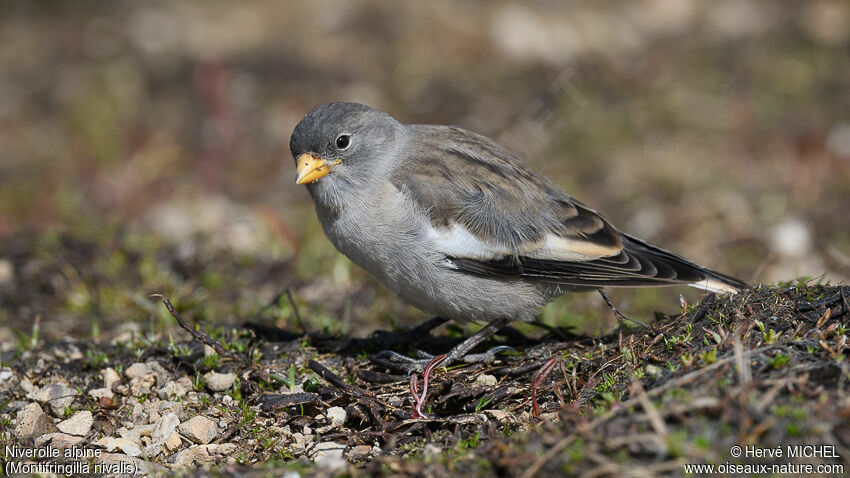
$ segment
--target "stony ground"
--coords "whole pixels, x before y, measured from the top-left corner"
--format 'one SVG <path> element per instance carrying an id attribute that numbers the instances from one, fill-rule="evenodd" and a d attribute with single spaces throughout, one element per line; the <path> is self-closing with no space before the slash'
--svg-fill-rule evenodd
<path id="1" fill-rule="evenodd" d="M 291 471 L 306 474 L 545 476 L 554 472 L 590 476 L 681 476 L 684 463 L 765 464 L 790 460 L 732 457 L 732 446 L 834 445 L 838 459 L 791 459 L 791 463 L 850 465 L 850 398 L 847 394 L 846 337 L 850 320 L 850 287 L 794 283 L 754 288 L 736 296 L 707 296 L 702 302 L 658 315 L 649 328 L 635 327 L 600 337 L 575 336 L 565 329 L 547 327 L 527 333 L 511 327 L 485 346 L 510 344 L 517 351 L 502 353 L 486 365 L 460 365 L 431 371 L 418 418 L 413 418 L 416 402 L 406 370 L 383 359 L 380 350 L 441 352 L 462 339 L 454 328 L 438 329 L 431 335 L 381 332 L 363 340 L 317 331 L 306 312 L 299 311 L 294 293 L 282 291 L 270 303 L 240 317 L 241 324 L 231 328 L 212 327 L 201 303 L 175 301 L 141 292 L 145 305 L 169 321 L 168 333 L 144 333 L 134 324 L 88 338 L 43 339 L 39 321 L 4 347 L 0 377 L 0 435 L 4 465 L 21 460 L 9 455 L 6 446 L 41 449 L 48 446 L 100 456 L 69 459 L 68 463 L 100 462 L 163 474 L 179 470 L 192 473 L 243 474 Z M 44 266 L 41 277 L 50 279 L 51 258 L 29 261 Z M 273 318 L 283 313 L 292 319 L 279 328 Z M 37 294 L 51 291 L 20 283 Z M 4 304 L 10 304 L 11 289 L 5 288 Z"/>

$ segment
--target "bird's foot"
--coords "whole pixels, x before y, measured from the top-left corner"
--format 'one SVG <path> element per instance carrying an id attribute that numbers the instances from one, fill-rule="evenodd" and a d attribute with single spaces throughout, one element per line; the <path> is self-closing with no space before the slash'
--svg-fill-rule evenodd
<path id="1" fill-rule="evenodd" d="M 450 350 L 446 355 L 445 359 L 441 362 L 441 366 L 445 367 L 468 355 L 476 346 L 510 323 L 510 320 L 502 319 L 487 324 L 480 330 Z M 371 359 L 373 363 L 395 370 L 420 371 L 424 370 L 432 356 L 420 351 L 416 352 L 421 356 L 412 359 L 394 352 L 385 351 L 375 355 Z M 497 352 L 485 352 L 480 358 L 494 357 L 496 353 L 507 349 L 497 347 Z M 473 355 L 473 359 L 477 356 Z"/>
<path id="2" fill-rule="evenodd" d="M 404 371 L 408 374 L 422 372 L 434 358 L 433 355 L 418 349 L 413 349 L 414 357 L 410 357 L 390 350 L 384 350 L 379 352 L 375 355 L 370 357 L 371 361 L 376 364 L 393 370 Z M 467 354 L 460 356 L 454 353 L 457 348 L 457 346 L 445 355 L 445 359 L 441 361 L 440 366 L 445 367 L 453 363 L 460 362 L 466 364 L 485 364 L 494 361 L 499 353 L 506 352 L 518 352 L 515 348 L 505 345 L 494 347 L 482 353 L 472 354 Z"/>

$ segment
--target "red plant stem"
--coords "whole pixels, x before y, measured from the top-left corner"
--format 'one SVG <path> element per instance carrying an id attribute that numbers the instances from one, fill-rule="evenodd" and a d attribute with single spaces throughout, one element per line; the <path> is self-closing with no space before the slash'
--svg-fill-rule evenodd
<path id="1" fill-rule="evenodd" d="M 557 361 L 557 357 L 553 357 L 546 362 L 538 371 L 535 375 L 532 382 L 532 393 L 533 415 L 534 418 L 538 418 L 540 414 L 537 399 L 537 390 L 548 375 L 555 367 Z"/>

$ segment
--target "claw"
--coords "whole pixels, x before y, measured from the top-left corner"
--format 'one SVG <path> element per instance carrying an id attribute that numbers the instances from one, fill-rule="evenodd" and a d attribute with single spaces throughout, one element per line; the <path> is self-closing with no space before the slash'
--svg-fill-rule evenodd
<path id="1" fill-rule="evenodd" d="M 373 363 L 395 370 L 404 371 L 409 375 L 422 372 L 434 357 L 434 356 L 421 351 L 416 351 L 417 358 L 412 358 L 390 350 L 384 350 L 379 352 L 371 359 Z"/>
<path id="2" fill-rule="evenodd" d="M 508 351 L 513 352 L 518 352 L 515 348 L 505 345 L 500 345 L 492 348 L 485 352 L 478 354 L 468 354 L 461 359 L 466 363 L 489 363 L 496 359 L 496 355 L 499 353 Z"/>

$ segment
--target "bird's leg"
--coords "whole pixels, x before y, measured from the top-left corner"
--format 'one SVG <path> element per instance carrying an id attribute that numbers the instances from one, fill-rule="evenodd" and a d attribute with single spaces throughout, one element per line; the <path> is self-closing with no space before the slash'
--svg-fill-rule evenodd
<path id="1" fill-rule="evenodd" d="M 477 332 L 453 348 L 446 354 L 446 359 L 440 364 L 444 367 L 461 358 L 465 358 L 470 359 L 469 362 L 476 362 L 480 358 L 487 358 L 492 359 L 498 351 L 506 350 L 502 346 L 494 348 L 483 354 L 467 355 L 471 350 L 494 334 L 500 329 L 508 325 L 512 321 L 508 319 L 501 319 L 494 322 L 490 322 Z"/>
<path id="2" fill-rule="evenodd" d="M 605 291 L 601 289 L 596 290 L 601 296 L 609 308 L 610 308 L 617 318 L 620 324 L 620 328 L 622 331 L 622 320 L 626 320 L 642 326 L 648 328 L 650 327 L 644 323 L 637 320 L 629 317 L 620 312 L 614 305 L 612 301 Z"/>
<path id="3" fill-rule="evenodd" d="M 467 363 L 487 362 L 492 361 L 497 353 L 507 350 L 514 350 L 510 346 L 497 346 L 486 352 L 479 354 L 468 354 L 471 350 L 512 321 L 507 319 L 502 319 L 487 324 L 480 330 L 453 348 L 446 354 L 446 358 L 441 362 L 440 366 L 444 367 L 460 359 Z M 408 373 L 422 371 L 433 357 L 418 351 L 419 359 L 413 359 L 389 350 L 378 352 L 377 357 L 383 360 L 388 360 L 392 363 L 408 367 Z M 382 362 L 373 360 L 378 364 Z"/>

